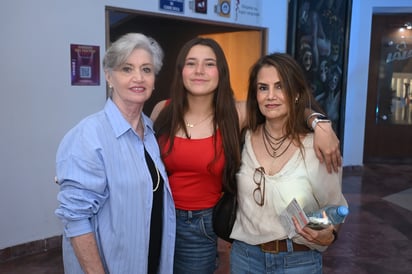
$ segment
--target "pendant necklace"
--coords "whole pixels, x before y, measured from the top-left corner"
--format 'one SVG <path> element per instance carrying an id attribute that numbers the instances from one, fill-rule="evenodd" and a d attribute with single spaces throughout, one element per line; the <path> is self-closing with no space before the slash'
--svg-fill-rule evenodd
<path id="1" fill-rule="evenodd" d="M 262 132 L 263 142 L 266 150 L 270 157 L 275 158 L 277 158 L 281 156 L 287 151 L 290 146 L 292 142 L 292 140 L 290 140 L 288 145 L 280 152 L 278 154 L 278 152 L 284 143 L 288 138 L 288 136 L 286 135 L 279 138 L 276 138 L 271 135 L 265 126 L 266 125 L 263 125 Z"/>
<path id="2" fill-rule="evenodd" d="M 208 115 L 204 118 L 198 122 L 196 123 L 190 123 L 186 121 L 185 120 L 186 126 L 186 127 L 190 128 L 194 128 L 195 126 L 200 124 L 207 120 L 212 114 L 211 112 L 209 115 Z"/>

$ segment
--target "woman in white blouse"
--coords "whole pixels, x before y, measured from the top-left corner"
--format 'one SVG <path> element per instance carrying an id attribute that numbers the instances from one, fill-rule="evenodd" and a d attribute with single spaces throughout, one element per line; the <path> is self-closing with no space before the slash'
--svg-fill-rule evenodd
<path id="1" fill-rule="evenodd" d="M 311 212 L 330 204 L 348 205 L 341 191 L 341 169 L 336 173 L 328 173 L 325 165 L 317 160 L 313 145 L 313 134 L 305 122 L 305 107 L 314 105 L 309 85 L 299 64 L 287 54 L 275 53 L 263 57 L 256 62 L 251 71 L 247 101 L 247 126 L 240 170 L 237 175 L 238 189 L 238 210 L 235 224 L 230 237 L 234 239 L 231 252 L 231 272 L 236 274 L 247 273 L 283 273 L 287 269 L 296 271 L 295 273 L 322 273 L 322 252 L 336 240 L 338 225 L 333 225 L 321 230 L 315 230 L 297 225 L 294 229 L 299 233 L 291 239 L 288 238 L 288 229 L 281 221 L 280 215 L 292 200 L 296 199 L 305 212 Z"/>

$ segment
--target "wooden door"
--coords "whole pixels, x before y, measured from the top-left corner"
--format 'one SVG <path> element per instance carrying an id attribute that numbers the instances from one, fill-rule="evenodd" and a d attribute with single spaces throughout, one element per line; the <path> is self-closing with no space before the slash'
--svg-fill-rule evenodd
<path id="1" fill-rule="evenodd" d="M 364 151 L 364 163 L 412 163 L 412 94 L 411 90 L 412 78 L 412 23 L 412 14 L 381 14 L 373 15 L 368 86 Z"/>

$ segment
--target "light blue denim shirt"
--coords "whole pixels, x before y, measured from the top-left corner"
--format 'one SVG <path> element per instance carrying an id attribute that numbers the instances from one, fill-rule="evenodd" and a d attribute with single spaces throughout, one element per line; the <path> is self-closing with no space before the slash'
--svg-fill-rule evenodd
<path id="1" fill-rule="evenodd" d="M 56 164 L 57 180 L 60 185 L 60 191 L 58 195 L 59 206 L 55 213 L 62 221 L 64 226 L 63 241 L 63 253 L 64 265 L 66 273 L 82 273 L 81 269 L 70 243 L 69 238 L 91 232 L 95 233 L 100 253 L 105 265 L 107 273 L 147 273 L 147 268 L 153 188 L 151 176 L 145 161 L 144 148 L 148 151 L 164 179 L 163 231 L 161 259 L 159 273 L 173 273 L 173 258 L 175 238 L 175 209 L 165 168 L 161 160 L 158 145 L 154 135 L 152 122 L 147 116 L 143 115 L 145 127 L 143 141 L 139 137 L 124 118 L 112 100 L 108 99 L 103 110 L 84 119 L 66 134 L 57 151 Z"/>

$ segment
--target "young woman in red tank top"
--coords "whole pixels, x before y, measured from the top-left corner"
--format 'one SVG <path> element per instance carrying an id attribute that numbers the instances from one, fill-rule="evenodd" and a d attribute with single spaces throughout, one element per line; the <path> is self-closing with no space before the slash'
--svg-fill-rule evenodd
<path id="1" fill-rule="evenodd" d="M 161 101 L 154 107 L 151 117 L 155 121 L 154 125 L 162 155 L 167 170 L 176 208 L 176 240 L 174 264 L 174 273 L 179 274 L 183 273 L 210 274 L 216 270 L 217 262 L 217 237 L 212 228 L 212 212 L 223 191 L 232 191 L 236 173 L 240 165 L 240 129 L 245 119 L 245 102 L 235 102 L 234 94 L 230 84 L 229 69 L 223 50 L 214 40 L 206 38 L 194 38 L 185 44 L 178 55 L 173 83 L 171 87 L 170 100 Z M 323 158 L 330 168 L 340 166 L 339 142 L 330 125 L 323 124 L 315 133 L 319 151 L 325 152 Z M 219 261 L 228 262 L 228 251 L 219 255 Z"/>

